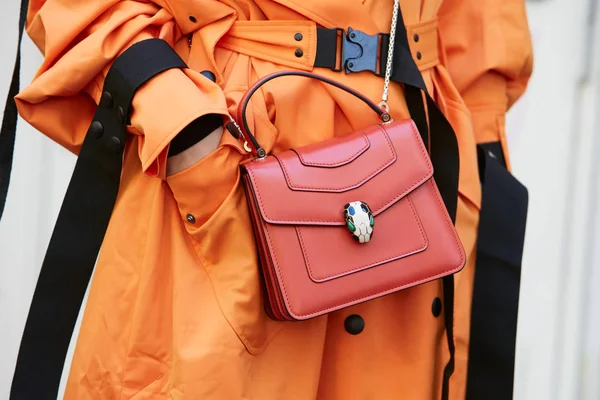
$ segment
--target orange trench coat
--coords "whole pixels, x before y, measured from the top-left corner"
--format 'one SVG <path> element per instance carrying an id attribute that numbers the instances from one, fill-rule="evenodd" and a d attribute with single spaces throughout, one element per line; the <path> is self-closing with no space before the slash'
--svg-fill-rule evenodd
<path id="1" fill-rule="evenodd" d="M 439 399 L 443 369 L 449 357 L 443 318 L 431 314 L 432 301 L 443 294 L 439 280 L 305 322 L 273 322 L 264 314 L 255 247 L 237 165 L 248 156 L 241 145 L 226 133 L 219 148 L 191 167 L 170 177 L 164 174 L 169 141 L 187 124 L 206 113 L 234 114 L 242 95 L 256 79 L 279 69 L 297 69 L 317 72 L 357 89 L 378 103 L 384 80 L 368 72 L 347 74 L 311 67 L 315 56 L 316 26 L 352 28 L 368 33 L 389 32 L 393 0 L 32 0 L 29 9 L 26 31 L 44 54 L 44 61 L 32 82 L 16 98 L 20 115 L 36 128 L 77 155 L 100 97 L 104 78 L 112 61 L 135 41 L 158 36 L 173 46 L 191 69 L 165 71 L 150 81 L 135 94 L 119 195 L 97 264 L 66 388 L 66 399 L 253 399 L 257 400 L 358 399 Z M 460 174 L 457 228 L 468 256 L 467 266 L 455 278 L 455 318 L 456 368 L 450 383 L 451 399 L 464 399 L 465 393 L 476 235 L 481 198 L 475 143 L 501 140 L 507 157 L 503 122 L 506 111 L 524 91 L 532 69 L 532 51 L 523 0 L 401 0 L 412 52 L 429 90 L 457 133 L 460 155 Z M 373 114 L 349 95 L 304 78 L 283 78 L 282 82 L 269 84 L 253 98 L 250 116 L 259 141 L 270 152 L 326 139 L 375 122 Z M 390 84 L 391 115 L 396 119 L 409 117 L 400 85 Z M 344 330 L 344 319 L 352 313 L 364 317 L 364 332 L 352 336 Z M 216 84 L 198 73 L 206 69 L 216 74 Z M 294 55 L 297 48 L 304 50 L 302 58 Z M 187 222 L 186 215 L 194 215 L 195 223 Z M 303 35 L 301 42 L 294 39 L 296 32 Z"/>

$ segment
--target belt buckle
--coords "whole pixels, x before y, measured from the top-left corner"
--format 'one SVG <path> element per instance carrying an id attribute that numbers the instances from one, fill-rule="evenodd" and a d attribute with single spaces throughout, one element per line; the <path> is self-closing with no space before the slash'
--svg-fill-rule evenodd
<path id="1" fill-rule="evenodd" d="M 368 35 L 358 30 L 354 30 L 350 26 L 346 35 L 342 28 L 335 28 L 342 32 L 341 51 L 342 58 L 340 67 L 337 71 L 345 70 L 346 74 L 353 72 L 370 71 L 377 75 L 378 71 L 378 57 L 380 44 L 379 40 L 380 34 L 372 35 Z"/>

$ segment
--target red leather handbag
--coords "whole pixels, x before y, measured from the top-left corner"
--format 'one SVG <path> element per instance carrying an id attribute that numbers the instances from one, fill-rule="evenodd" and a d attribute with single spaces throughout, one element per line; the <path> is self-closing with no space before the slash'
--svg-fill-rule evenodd
<path id="1" fill-rule="evenodd" d="M 257 157 L 241 165 L 243 180 L 267 293 L 266 309 L 271 318 L 279 320 L 304 320 L 446 276 L 462 269 L 465 263 L 465 253 L 433 178 L 433 167 L 413 120 L 392 121 L 389 114 L 362 95 L 343 85 L 324 77 L 300 71 L 289 71 L 268 75 L 254 84 L 245 95 L 238 112 L 238 120 L 242 121 L 241 136 Z M 259 145 L 249 129 L 245 116 L 246 107 L 252 94 L 268 81 L 286 75 L 306 76 L 331 84 L 360 98 L 381 116 L 382 123 L 322 142 L 269 155 Z"/>
<path id="2" fill-rule="evenodd" d="M 279 320 L 304 320 L 418 285 L 458 272 L 465 266 L 465 252 L 434 180 L 432 163 L 413 120 L 393 121 L 387 111 L 387 96 L 390 79 L 399 2 L 395 0 L 382 101 L 378 106 L 361 94 L 328 78 L 306 72 L 294 71 L 274 73 L 259 80 L 246 93 L 238 110 L 238 120 L 242 122 L 242 129 L 233 119 L 226 127 L 235 136 L 244 140 L 244 147 L 256 157 L 240 166 L 266 289 L 266 310 L 271 318 Z M 262 85 L 275 78 L 290 75 L 309 77 L 337 87 L 359 98 L 380 116 L 381 123 L 326 141 L 269 155 L 258 143 L 249 128 L 245 112 L 250 98 Z"/>

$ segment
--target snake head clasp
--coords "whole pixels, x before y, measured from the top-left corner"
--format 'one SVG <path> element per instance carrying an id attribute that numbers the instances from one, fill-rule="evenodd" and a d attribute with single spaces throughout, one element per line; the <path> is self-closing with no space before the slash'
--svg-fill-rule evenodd
<path id="1" fill-rule="evenodd" d="M 344 217 L 346 222 L 346 226 L 352 235 L 352 237 L 360 243 L 366 243 L 370 241 L 372 237 L 374 228 L 374 217 L 367 203 L 360 201 L 355 201 L 344 205 Z"/>

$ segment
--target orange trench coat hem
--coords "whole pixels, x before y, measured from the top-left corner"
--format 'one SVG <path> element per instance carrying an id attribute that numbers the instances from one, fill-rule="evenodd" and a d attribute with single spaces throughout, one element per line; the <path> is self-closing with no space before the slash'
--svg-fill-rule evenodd
<path id="1" fill-rule="evenodd" d="M 315 55 L 316 26 L 354 28 L 370 34 L 389 31 L 393 0 L 89 0 L 30 0 L 26 31 L 45 57 L 32 82 L 16 98 L 20 116 L 44 134 L 77 155 L 100 97 L 103 82 L 112 61 L 134 42 L 158 36 L 173 46 L 191 68 L 165 71 L 144 85 L 134 97 L 129 139 L 126 147 L 120 193 L 99 255 L 66 388 L 65 399 L 243 399 L 268 400 L 439 399 L 443 369 L 448 357 L 443 318 L 431 314 L 432 301 L 443 296 L 439 280 L 305 322 L 272 321 L 264 314 L 253 238 L 239 174 L 239 163 L 248 156 L 238 142 L 225 133 L 218 148 L 191 167 L 173 176 L 164 176 L 169 143 L 188 122 L 206 114 L 233 115 L 247 87 L 262 76 L 283 69 L 313 70 L 357 89 L 378 103 L 384 82 L 370 73 L 345 74 L 311 67 Z M 504 126 L 504 114 L 524 91 L 532 70 L 532 50 L 523 0 L 401 0 L 412 52 L 429 90 L 457 133 L 461 160 L 457 227 L 468 257 L 467 267 L 455 277 L 455 318 L 456 368 L 450 384 L 451 400 L 464 399 L 469 343 L 469 321 L 475 259 L 475 247 L 481 195 L 477 166 L 476 143 L 500 140 L 508 157 Z M 253 98 L 248 116 L 259 141 L 270 152 L 327 139 L 374 122 L 373 115 L 347 95 L 307 79 L 286 78 L 285 82 L 269 84 Z M 390 93 L 391 114 L 397 119 L 409 117 L 400 85 L 392 83 Z M 358 335 L 348 335 L 343 322 L 349 314 L 361 315 L 366 329 Z M 218 77 L 215 83 L 198 73 L 208 69 Z M 195 215 L 195 224 L 186 221 L 187 214 Z M 294 33 L 302 33 L 303 41 L 295 41 Z M 296 48 L 303 49 L 303 57 L 295 57 Z"/>

